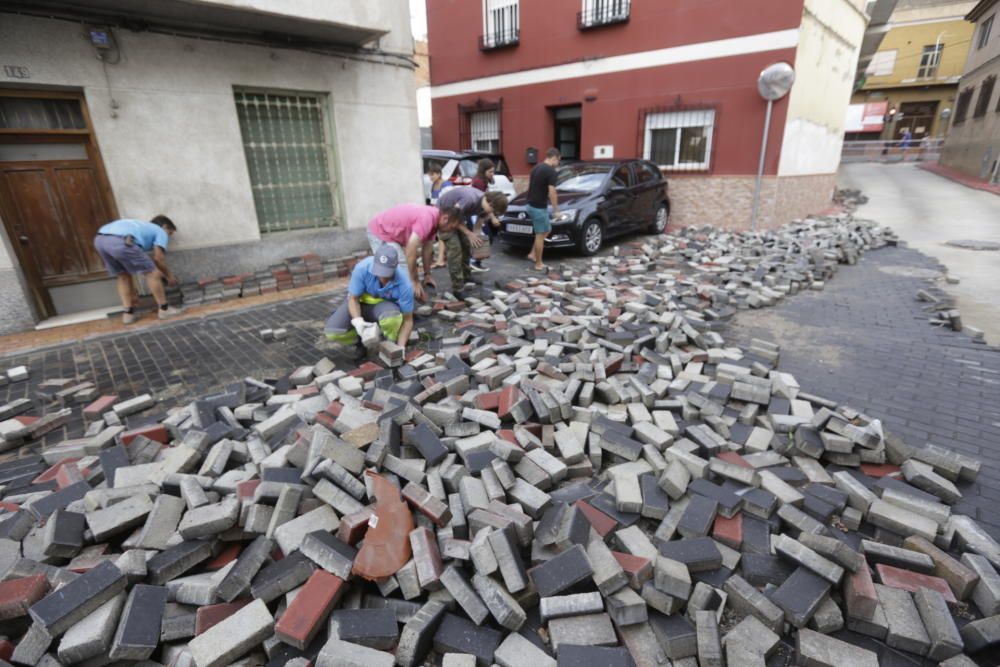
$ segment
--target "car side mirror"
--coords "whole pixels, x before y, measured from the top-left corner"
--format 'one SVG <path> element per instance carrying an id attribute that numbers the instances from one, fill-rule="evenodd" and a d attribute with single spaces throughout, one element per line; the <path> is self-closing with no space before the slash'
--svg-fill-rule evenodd
<path id="1" fill-rule="evenodd" d="M 625 192 L 627 188 L 624 186 L 616 184 L 612 184 L 608 190 L 608 194 L 621 194 Z"/>

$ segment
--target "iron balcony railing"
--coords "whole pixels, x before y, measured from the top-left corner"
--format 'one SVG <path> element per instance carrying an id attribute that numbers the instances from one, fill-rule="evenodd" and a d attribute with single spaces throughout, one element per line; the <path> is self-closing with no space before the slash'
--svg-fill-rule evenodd
<path id="1" fill-rule="evenodd" d="M 919 140 L 913 139 L 906 146 L 902 140 L 856 140 L 843 142 L 841 163 L 859 162 L 900 162 L 923 161 L 936 162 L 939 158 L 944 140 L 939 138 L 924 138 Z"/>
<path id="2" fill-rule="evenodd" d="M 587 30 L 610 25 L 626 23 L 630 18 L 630 0 L 595 0 L 588 9 L 577 13 L 577 25 L 579 30 Z"/>
<path id="3" fill-rule="evenodd" d="M 516 46 L 519 42 L 519 29 L 509 29 L 490 32 L 483 35 L 479 39 L 479 50 L 484 51 Z"/>

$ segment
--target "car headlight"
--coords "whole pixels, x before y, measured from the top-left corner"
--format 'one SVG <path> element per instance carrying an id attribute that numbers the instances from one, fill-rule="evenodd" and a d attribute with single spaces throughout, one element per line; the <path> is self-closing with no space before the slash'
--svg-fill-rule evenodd
<path id="1" fill-rule="evenodd" d="M 556 224 L 561 223 L 573 222 L 576 218 L 579 210 L 573 209 L 561 211 L 558 215 L 554 217 L 552 222 Z"/>

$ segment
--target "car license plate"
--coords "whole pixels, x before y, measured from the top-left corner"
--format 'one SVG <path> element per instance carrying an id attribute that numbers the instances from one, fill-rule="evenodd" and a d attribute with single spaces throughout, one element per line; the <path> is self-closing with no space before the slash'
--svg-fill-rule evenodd
<path id="1" fill-rule="evenodd" d="M 511 233 L 529 234 L 533 234 L 533 228 L 531 225 L 513 224 L 507 224 L 507 231 Z"/>

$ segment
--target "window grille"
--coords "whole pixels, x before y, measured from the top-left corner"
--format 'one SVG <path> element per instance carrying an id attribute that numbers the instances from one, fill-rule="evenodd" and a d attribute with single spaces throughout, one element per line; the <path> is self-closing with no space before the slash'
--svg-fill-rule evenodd
<path id="1" fill-rule="evenodd" d="M 516 45 L 519 41 L 519 0 L 484 0 L 484 32 L 480 42 L 480 49 L 490 49 Z"/>
<path id="2" fill-rule="evenodd" d="M 715 119 L 715 109 L 693 109 L 685 110 L 652 111 L 645 113 L 643 149 L 643 157 L 657 164 L 663 169 L 678 171 L 700 171 L 709 170 Z"/>
<path id="3" fill-rule="evenodd" d="M 471 112 L 469 116 L 470 138 L 468 148 L 478 151 L 495 153 L 500 152 L 500 131 L 499 110 Z"/>
<path id="4" fill-rule="evenodd" d="M 943 52 L 944 44 L 938 43 L 939 44 L 923 46 L 921 57 L 917 75 L 917 78 L 931 78 L 936 76 Z"/>
<path id="5" fill-rule="evenodd" d="M 333 226 L 339 222 L 335 193 L 336 183 L 332 180 L 329 162 L 333 147 L 327 135 L 326 96 L 303 93 L 276 93 L 237 91 L 235 95 L 237 111 L 260 230 L 264 233 L 289 230 Z"/>
<path id="6" fill-rule="evenodd" d="M 582 10 L 578 15 L 578 28 L 582 30 L 600 26 L 628 22 L 630 15 L 630 0 L 583 0 Z"/>

